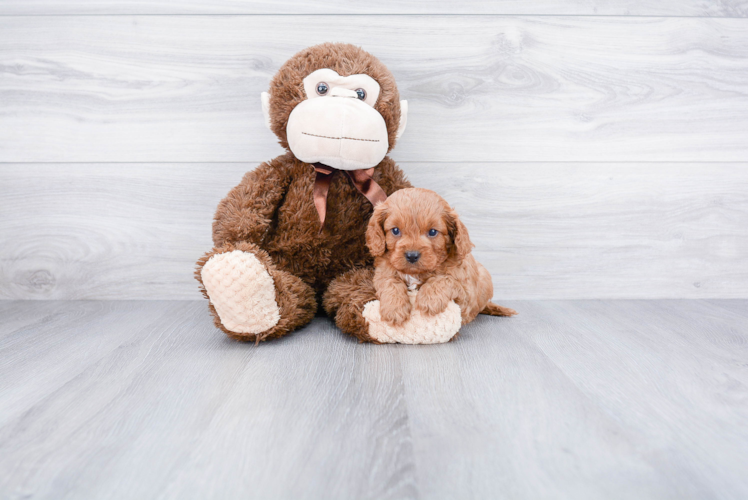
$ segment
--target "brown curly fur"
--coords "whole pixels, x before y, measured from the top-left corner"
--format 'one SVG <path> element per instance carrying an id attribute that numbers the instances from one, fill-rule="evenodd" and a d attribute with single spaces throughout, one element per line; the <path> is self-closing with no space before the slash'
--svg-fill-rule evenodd
<path id="1" fill-rule="evenodd" d="M 360 342 L 366 342 L 381 343 L 369 336 L 366 321 L 362 315 L 365 304 L 376 299 L 376 295 L 373 283 L 374 270 L 370 268 L 352 269 L 331 282 L 323 298 L 323 306 L 328 315 L 334 318 L 338 327 L 346 333 L 356 336 Z"/>
<path id="2" fill-rule="evenodd" d="M 442 313 L 453 299 L 460 306 L 463 325 L 469 323 L 480 313 L 504 316 L 515 315 L 516 311 L 489 302 L 494 293 L 490 274 L 470 253 L 473 246 L 466 228 L 454 210 L 435 192 L 417 187 L 399 191 L 375 208 L 366 233 L 367 244 L 376 259 L 373 282 L 380 305 L 380 313 L 383 320 L 396 326 L 410 318 L 412 308 L 405 279 L 408 275 L 418 278 L 421 283 L 414 306 L 426 316 Z M 420 256 L 416 262 L 406 260 L 406 252 L 417 252 Z M 437 231 L 433 237 L 428 234 L 431 229 Z"/>
<path id="3" fill-rule="evenodd" d="M 251 170 L 218 206 L 213 223 L 214 248 L 198 261 L 195 275 L 205 296 L 209 299 L 201 280 L 201 269 L 212 255 L 236 249 L 253 253 L 266 266 L 276 285 L 276 297 L 282 318 L 274 328 L 258 335 L 233 333 L 222 325 L 213 304 L 209 306 L 218 327 L 234 339 L 257 341 L 280 337 L 306 324 L 315 314 L 319 300 L 326 291 L 325 309 L 343 330 L 365 341 L 371 341 L 364 320 L 360 315 L 364 299 L 373 296 L 371 281 L 373 259 L 365 245 L 366 227 L 373 210 L 369 201 L 358 192 L 346 176 L 339 172 L 332 179 L 327 200 L 327 217 L 322 232 L 313 199 L 314 167 L 300 161 L 289 152 Z M 323 68 L 332 68 L 342 75 L 365 73 L 373 77 L 382 88 L 375 107 L 385 119 L 392 149 L 400 117 L 399 95 L 392 75 L 382 63 L 361 49 L 347 44 L 323 44 L 301 51 L 286 62 L 272 80 L 270 105 L 271 127 L 287 150 L 285 130 L 289 114 L 304 97 L 302 80 L 308 73 Z M 375 168 L 373 178 L 388 195 L 410 185 L 403 173 L 388 156 Z"/>

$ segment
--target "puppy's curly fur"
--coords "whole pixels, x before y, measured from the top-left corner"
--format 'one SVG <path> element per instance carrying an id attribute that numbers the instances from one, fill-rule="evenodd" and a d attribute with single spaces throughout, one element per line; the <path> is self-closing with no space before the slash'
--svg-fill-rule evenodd
<path id="1" fill-rule="evenodd" d="M 472 321 L 480 313 L 498 316 L 513 316 L 517 311 L 491 303 L 493 288 L 490 274 L 471 254 L 472 245 L 466 228 L 454 210 L 436 192 L 419 188 L 406 188 L 393 193 L 387 200 L 376 207 L 367 228 L 366 243 L 375 259 L 374 285 L 383 320 L 393 325 L 403 324 L 412 314 L 407 289 L 419 287 L 414 306 L 429 317 L 443 312 L 453 299 L 460 308 L 463 325 Z"/>

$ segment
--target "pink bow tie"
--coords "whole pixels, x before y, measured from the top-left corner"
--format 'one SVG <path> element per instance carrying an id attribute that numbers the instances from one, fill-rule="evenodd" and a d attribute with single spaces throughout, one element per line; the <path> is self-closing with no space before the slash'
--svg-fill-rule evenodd
<path id="1" fill-rule="evenodd" d="M 314 163 L 313 166 L 316 172 L 316 175 L 313 192 L 315 206 L 318 212 L 322 228 L 324 225 L 326 214 L 327 196 L 332 178 L 339 169 L 325 165 L 321 163 Z M 375 206 L 379 203 L 386 200 L 387 196 L 383 189 L 372 178 L 374 167 L 368 169 L 350 170 L 344 171 L 352 182 L 358 191 L 362 194 Z"/>

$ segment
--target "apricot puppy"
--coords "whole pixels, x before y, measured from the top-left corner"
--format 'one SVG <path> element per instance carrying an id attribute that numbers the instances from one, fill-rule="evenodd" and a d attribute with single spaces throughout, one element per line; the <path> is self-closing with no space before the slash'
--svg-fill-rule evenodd
<path id="1" fill-rule="evenodd" d="M 407 188 L 395 192 L 384 202 L 377 205 L 367 227 L 366 243 L 375 260 L 374 286 L 380 303 L 380 315 L 385 322 L 397 327 L 411 317 L 411 306 L 407 291 L 417 290 L 415 307 L 428 317 L 443 312 L 453 299 L 460 308 L 463 325 L 469 323 L 480 313 L 498 316 L 513 316 L 517 311 L 491 303 L 493 288 L 490 274 L 470 253 L 473 246 L 466 228 L 454 210 L 436 192 L 419 188 Z"/>

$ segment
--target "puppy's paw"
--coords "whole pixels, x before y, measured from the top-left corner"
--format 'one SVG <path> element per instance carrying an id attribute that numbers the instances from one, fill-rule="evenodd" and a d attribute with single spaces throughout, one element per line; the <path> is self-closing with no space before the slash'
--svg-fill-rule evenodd
<path id="1" fill-rule="evenodd" d="M 391 297 L 389 300 L 380 300 L 380 314 L 383 321 L 393 326 L 398 326 L 402 324 L 410 318 L 412 307 L 407 295 L 406 295 L 402 301 Z"/>
<path id="2" fill-rule="evenodd" d="M 415 300 L 416 309 L 426 316 L 433 316 L 441 313 L 446 310 L 447 307 L 451 301 L 451 298 L 442 293 L 434 287 L 425 285 L 418 291 Z"/>

